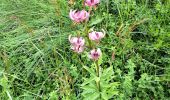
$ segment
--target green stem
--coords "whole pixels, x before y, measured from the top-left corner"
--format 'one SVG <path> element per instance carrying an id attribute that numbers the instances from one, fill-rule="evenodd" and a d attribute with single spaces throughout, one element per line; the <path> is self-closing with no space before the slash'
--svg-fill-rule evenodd
<path id="1" fill-rule="evenodd" d="M 95 61 L 96 66 L 96 70 L 97 76 L 99 79 L 99 80 L 96 81 L 96 82 L 99 92 L 101 92 L 100 82 L 100 72 L 99 68 L 100 70 L 98 61 L 99 60 Z M 101 95 L 100 93 L 100 97 L 101 99 Z"/>
<path id="2" fill-rule="evenodd" d="M 84 2 L 86 1 L 84 0 L 82 0 L 83 9 L 84 8 L 85 8 Z"/>
<path id="3" fill-rule="evenodd" d="M 89 45 L 90 48 L 92 48 L 92 44 L 88 36 L 88 30 L 87 21 L 84 26 L 85 27 L 84 32 L 86 35 Z"/>
<path id="4" fill-rule="evenodd" d="M 101 92 L 100 84 L 100 76 L 99 71 L 100 73 L 99 68 L 98 60 L 96 61 L 95 62 L 96 66 L 96 70 L 97 76 L 99 79 L 99 80 L 96 81 L 96 84 L 98 88 L 99 92 Z M 87 37 L 90 49 L 91 48 L 92 50 L 93 46 L 92 48 L 92 43 L 88 36 L 88 29 L 87 22 L 85 22 L 84 27 L 84 32 Z M 101 98 L 101 93 L 99 98 L 101 99 L 98 100 L 102 99 Z M 91 9 L 88 11 L 91 12 Z"/>
<path id="5" fill-rule="evenodd" d="M 99 60 L 95 61 L 96 67 L 97 78 L 98 76 L 99 78 L 99 66 L 98 61 Z"/>

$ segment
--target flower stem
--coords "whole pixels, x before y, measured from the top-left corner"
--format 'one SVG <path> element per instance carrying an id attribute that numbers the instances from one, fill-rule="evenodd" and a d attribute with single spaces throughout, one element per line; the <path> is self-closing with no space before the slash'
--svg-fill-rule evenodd
<path id="1" fill-rule="evenodd" d="M 99 78 L 99 66 L 98 61 L 99 60 L 95 61 L 96 67 L 97 78 L 98 76 Z"/>
<path id="2" fill-rule="evenodd" d="M 84 26 L 85 27 L 84 32 L 86 34 L 88 42 L 90 48 L 92 48 L 92 44 L 88 36 L 88 30 L 87 21 Z"/>
<path id="3" fill-rule="evenodd" d="M 100 70 L 99 66 L 100 68 L 98 61 L 99 60 L 95 61 L 96 67 L 96 72 L 97 76 L 99 79 L 98 78 L 96 82 L 98 89 L 98 91 L 101 92 L 100 81 Z M 101 93 L 99 97 L 100 99 L 99 100 L 101 99 Z"/>

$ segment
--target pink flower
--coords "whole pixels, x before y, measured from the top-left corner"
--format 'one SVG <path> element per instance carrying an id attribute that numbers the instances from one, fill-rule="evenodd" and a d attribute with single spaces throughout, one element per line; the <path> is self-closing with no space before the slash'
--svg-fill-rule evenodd
<path id="1" fill-rule="evenodd" d="M 89 13 L 87 11 L 83 10 L 79 11 L 75 10 L 70 10 L 69 16 L 74 22 L 78 23 L 82 22 L 86 20 L 87 21 L 89 17 Z"/>
<path id="2" fill-rule="evenodd" d="M 84 51 L 84 49 L 85 39 L 82 37 L 71 37 L 71 34 L 69 37 L 69 40 L 71 44 L 71 49 L 75 52 L 80 53 Z"/>
<path id="3" fill-rule="evenodd" d="M 71 37 L 71 36 L 70 34 L 69 39 L 70 43 L 75 46 L 75 45 L 78 46 L 84 46 L 85 42 L 85 39 L 82 37 Z"/>
<path id="4" fill-rule="evenodd" d="M 90 33 L 89 34 L 89 39 L 94 41 L 98 41 L 102 39 L 105 35 L 105 33 L 103 32 L 98 32 L 94 31 Z"/>
<path id="5" fill-rule="evenodd" d="M 100 1 L 101 0 L 85 0 L 85 5 L 89 6 L 93 6 L 97 5 Z"/>
<path id="6" fill-rule="evenodd" d="M 97 60 L 101 57 L 102 53 L 100 49 L 98 48 L 99 49 L 94 49 L 90 51 L 89 58 L 95 60 Z"/>
<path id="7" fill-rule="evenodd" d="M 71 49 L 75 52 L 80 53 L 84 51 L 84 46 L 76 45 L 71 45 Z"/>

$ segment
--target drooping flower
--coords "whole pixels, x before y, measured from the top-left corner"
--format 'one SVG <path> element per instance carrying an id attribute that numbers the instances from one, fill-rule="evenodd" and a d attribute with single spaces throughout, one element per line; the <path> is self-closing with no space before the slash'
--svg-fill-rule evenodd
<path id="1" fill-rule="evenodd" d="M 76 45 L 71 45 L 71 48 L 74 52 L 81 53 L 84 51 L 84 46 Z"/>
<path id="2" fill-rule="evenodd" d="M 99 49 L 94 49 L 90 51 L 89 58 L 93 60 L 97 60 L 101 57 L 102 53 L 100 49 L 98 48 Z"/>
<path id="3" fill-rule="evenodd" d="M 71 37 L 71 34 L 69 37 L 69 40 L 71 44 L 71 49 L 75 52 L 80 53 L 84 51 L 84 49 L 85 39 L 82 37 Z"/>
<path id="4" fill-rule="evenodd" d="M 101 0 L 85 0 L 85 5 L 92 7 L 92 6 L 96 6 L 100 1 Z"/>
<path id="5" fill-rule="evenodd" d="M 71 37 L 71 36 L 70 34 L 69 39 L 70 43 L 75 46 L 75 45 L 78 46 L 79 45 L 80 46 L 84 46 L 85 42 L 85 39 L 82 37 Z"/>
<path id="6" fill-rule="evenodd" d="M 89 34 L 89 39 L 94 41 L 98 41 L 102 39 L 105 35 L 105 32 L 98 32 L 94 31 L 90 33 Z"/>
<path id="7" fill-rule="evenodd" d="M 74 22 L 79 23 L 85 21 L 87 21 L 89 18 L 89 13 L 87 11 L 83 10 L 79 11 L 75 10 L 70 10 L 69 16 Z"/>

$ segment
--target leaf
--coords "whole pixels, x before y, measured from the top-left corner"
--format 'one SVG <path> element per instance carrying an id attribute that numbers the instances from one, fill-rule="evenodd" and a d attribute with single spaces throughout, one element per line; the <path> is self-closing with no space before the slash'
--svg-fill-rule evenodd
<path id="1" fill-rule="evenodd" d="M 112 98 L 114 95 L 118 95 L 120 93 L 118 91 L 112 90 L 113 91 L 108 91 L 108 98 Z"/>
<path id="2" fill-rule="evenodd" d="M 92 70 L 93 69 L 86 66 L 83 66 L 83 68 L 85 68 L 92 76 L 96 76 L 94 71 Z"/>
<path id="3" fill-rule="evenodd" d="M 109 99 L 107 93 L 106 92 L 102 92 L 101 94 L 103 99 L 106 100 L 108 100 Z"/>
<path id="4" fill-rule="evenodd" d="M 102 75 L 103 77 L 107 76 L 111 76 L 113 71 L 112 67 L 110 67 L 104 70 Z"/>
<path id="5" fill-rule="evenodd" d="M 56 92 L 55 91 L 51 91 L 53 92 L 50 92 L 49 96 L 50 94 L 50 96 L 49 100 L 54 100 L 58 99 L 58 96 Z"/>
<path id="6" fill-rule="evenodd" d="M 86 95 L 87 94 L 96 92 L 96 90 L 95 86 L 89 85 L 85 85 L 87 86 L 84 86 L 81 88 L 85 90 L 83 91 L 82 95 Z"/>
<path id="7" fill-rule="evenodd" d="M 0 84 L 4 89 L 5 91 L 8 87 L 9 89 L 8 82 L 7 78 L 4 77 L 0 79 Z"/>
<path id="8" fill-rule="evenodd" d="M 24 93 L 24 99 L 22 100 L 33 100 L 33 96 L 27 93 Z"/>
<path id="9" fill-rule="evenodd" d="M 102 64 L 103 60 L 102 61 L 102 56 L 100 57 L 99 58 L 98 62 L 99 66 Z"/>
<path id="10" fill-rule="evenodd" d="M 93 19 L 90 24 L 89 27 L 90 25 L 90 27 L 100 23 L 102 22 L 104 18 L 98 17 L 95 18 L 97 19 Z"/>
<path id="11" fill-rule="evenodd" d="M 93 82 L 91 81 L 95 80 L 95 77 L 92 77 L 88 79 L 86 78 L 84 78 L 84 82 L 83 83 L 81 86 L 83 86 L 87 84 Z"/>
<path id="12" fill-rule="evenodd" d="M 95 93 L 90 93 L 86 95 L 85 94 L 84 100 L 99 100 L 96 98 L 99 98 L 100 94 L 99 92 L 93 92 Z"/>
<path id="13" fill-rule="evenodd" d="M 119 86 L 119 82 L 112 82 L 114 83 L 110 83 L 112 89 L 118 87 Z"/>

